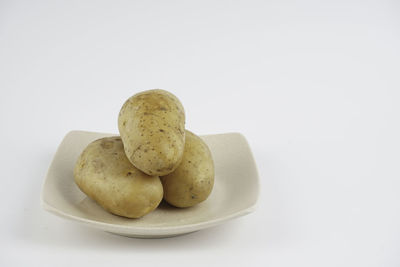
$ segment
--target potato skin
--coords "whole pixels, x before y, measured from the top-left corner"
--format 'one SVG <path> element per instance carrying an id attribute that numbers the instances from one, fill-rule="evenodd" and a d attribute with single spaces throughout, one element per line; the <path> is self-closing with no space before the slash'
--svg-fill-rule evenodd
<path id="1" fill-rule="evenodd" d="M 208 147 L 202 139 L 188 130 L 186 130 L 185 148 L 182 161 L 181 163 L 175 171 L 165 176 L 160 177 L 163 185 L 164 193 L 164 199 L 170 204 L 177 207 L 189 207 L 197 204 L 207 199 L 211 192 L 214 184 L 214 165 L 211 153 Z"/>
<path id="2" fill-rule="evenodd" d="M 126 157 L 123 147 L 122 141 L 120 137 L 107 137 L 95 141 L 87 146 L 78 159 L 74 169 L 74 179 L 79 188 L 88 196 L 94 200 L 106 210 L 114 214 L 130 218 L 137 218 L 141 217 L 155 209 L 162 200 L 163 190 L 159 177 L 155 176 L 148 176 L 133 166 Z"/>
<path id="3" fill-rule="evenodd" d="M 119 113 L 118 124 L 119 131 L 123 142 L 126 155 L 133 165 L 142 171 L 149 175 L 165 175 L 172 172 L 179 164 L 183 155 L 185 139 L 185 116 L 184 109 L 180 101 L 172 94 L 164 90 L 158 89 L 153 89 L 136 94 L 127 100 L 123 105 Z"/>

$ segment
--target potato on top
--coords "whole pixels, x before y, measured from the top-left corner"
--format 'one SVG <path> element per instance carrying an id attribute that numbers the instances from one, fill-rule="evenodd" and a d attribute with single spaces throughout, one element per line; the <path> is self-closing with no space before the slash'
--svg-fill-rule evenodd
<path id="1" fill-rule="evenodd" d="M 123 105 L 120 111 L 118 121 L 118 126 L 126 154 L 131 163 L 140 170 L 149 175 L 166 175 L 176 169 L 181 161 L 184 149 L 185 137 L 185 116 L 184 109 L 180 101 L 172 94 L 164 90 L 157 89 L 142 92 L 135 95 L 128 99 Z"/>

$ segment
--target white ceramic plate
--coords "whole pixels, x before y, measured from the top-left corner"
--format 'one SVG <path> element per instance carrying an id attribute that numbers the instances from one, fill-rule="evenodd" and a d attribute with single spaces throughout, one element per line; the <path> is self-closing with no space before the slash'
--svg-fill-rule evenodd
<path id="1" fill-rule="evenodd" d="M 155 211 L 139 219 L 130 219 L 110 214 L 81 192 L 74 182 L 73 175 L 73 169 L 78 156 L 88 144 L 96 139 L 113 135 L 101 133 L 80 131 L 72 131 L 66 135 L 59 147 L 50 166 L 42 189 L 41 200 L 44 209 L 62 217 L 74 220 L 108 232 L 131 237 L 154 238 L 173 236 L 192 232 L 217 225 L 233 218 L 247 214 L 253 211 L 259 194 L 259 184 L 256 166 L 251 151 L 245 138 L 240 133 L 232 133 L 202 136 L 203 140 L 207 143 L 212 153 L 215 165 L 215 183 L 212 193 L 206 201 L 190 208 L 181 209 L 175 208 L 163 202 Z"/>

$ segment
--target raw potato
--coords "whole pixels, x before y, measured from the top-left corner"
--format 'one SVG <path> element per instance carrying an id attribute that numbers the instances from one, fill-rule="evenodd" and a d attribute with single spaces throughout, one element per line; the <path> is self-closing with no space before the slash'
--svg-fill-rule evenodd
<path id="1" fill-rule="evenodd" d="M 125 102 L 120 111 L 118 121 L 118 127 L 123 142 L 126 155 L 133 165 L 142 171 L 149 175 L 165 175 L 172 172 L 179 164 L 182 158 L 185 140 L 185 116 L 183 107 L 179 100 L 172 94 L 166 91 L 157 89 L 142 92 L 135 95 L 130 98 Z"/>
<path id="2" fill-rule="evenodd" d="M 159 177 L 146 175 L 132 165 L 127 158 L 124 151 L 122 142 L 120 137 L 110 137 L 97 140 L 88 145 L 79 158 L 74 169 L 74 178 L 76 183 L 83 192 L 98 203 L 106 210 L 114 214 L 130 218 L 138 218 L 152 211 L 158 206 L 162 199 L 163 195 L 163 189 Z"/>
<path id="3" fill-rule="evenodd" d="M 186 135 L 185 148 L 182 161 L 178 168 L 173 172 L 166 176 L 160 177 L 164 188 L 164 199 L 170 204 L 177 207 L 189 207 L 199 203 L 207 199 L 211 192 L 214 184 L 214 165 L 210 151 L 208 147 L 201 138 L 191 132 L 186 130 Z"/>

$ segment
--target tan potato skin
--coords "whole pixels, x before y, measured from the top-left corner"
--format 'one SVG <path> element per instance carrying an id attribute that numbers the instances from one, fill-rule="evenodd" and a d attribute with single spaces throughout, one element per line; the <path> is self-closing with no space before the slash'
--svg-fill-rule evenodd
<path id="1" fill-rule="evenodd" d="M 152 211 L 158 206 L 162 199 L 163 195 L 163 189 L 159 177 L 155 176 L 148 176 L 133 166 L 127 158 L 124 151 L 122 142 L 120 137 L 109 137 L 96 140 L 87 146 L 78 159 L 74 169 L 74 179 L 79 188 L 88 196 L 94 200 L 106 210 L 114 214 L 130 218 L 139 218 Z"/>
<path id="2" fill-rule="evenodd" d="M 203 140 L 199 137 L 186 129 L 186 136 L 185 147 L 182 162 L 175 171 L 165 176 L 160 177 L 164 188 L 164 199 L 170 204 L 177 207 L 189 207 L 197 204 L 207 199 L 211 192 L 214 184 L 214 165 L 210 150 Z"/>
<path id="3" fill-rule="evenodd" d="M 142 171 L 149 175 L 165 175 L 177 168 L 182 158 L 185 140 L 185 116 L 184 109 L 180 101 L 172 94 L 164 90 L 157 89 L 142 92 L 135 95 L 130 98 L 125 102 L 120 111 L 118 121 L 118 127 L 123 142 L 126 155 L 133 165 Z"/>

